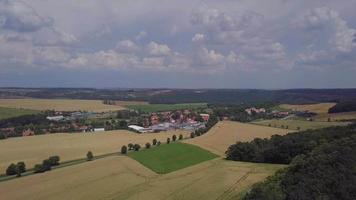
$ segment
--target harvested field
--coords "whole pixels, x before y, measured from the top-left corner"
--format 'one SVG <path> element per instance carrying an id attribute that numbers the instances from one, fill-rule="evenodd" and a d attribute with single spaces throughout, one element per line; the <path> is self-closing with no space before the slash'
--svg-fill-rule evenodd
<path id="1" fill-rule="evenodd" d="M 316 104 L 311 104 L 297 105 L 283 104 L 279 106 L 284 109 L 288 109 L 298 111 L 306 111 L 313 112 L 318 114 L 323 113 L 328 113 L 329 108 L 330 108 L 337 104 L 335 103 L 320 103 Z"/>
<path id="2" fill-rule="evenodd" d="M 81 111 L 104 112 L 121 110 L 126 109 L 122 106 L 116 105 L 107 105 L 103 104 L 101 100 L 83 100 L 61 99 L 0 99 L 0 107 L 14 108 L 18 108 L 36 110 L 45 110 L 68 111 L 77 111 L 81 110 Z"/>
<path id="3" fill-rule="evenodd" d="M 298 126 L 299 130 L 316 129 L 329 127 L 334 126 L 345 126 L 349 124 L 348 122 L 334 122 L 320 121 L 316 121 L 296 120 L 291 120 L 287 119 L 289 120 L 265 120 L 252 122 L 255 124 L 267 126 L 272 125 L 270 126 L 280 128 L 284 128 L 288 127 L 288 129 L 298 130 Z"/>
<path id="4" fill-rule="evenodd" d="M 126 145 L 129 143 L 137 143 L 144 147 L 144 143 L 151 142 L 155 138 L 161 141 L 166 141 L 166 138 L 175 134 L 177 135 L 182 134 L 187 137 L 190 133 L 178 130 L 166 132 L 145 134 L 138 134 L 127 131 L 121 130 L 119 131 L 113 131 L 93 133 L 63 133 L 53 134 L 34 136 L 11 138 L 3 140 L 0 140 L 0 174 L 4 173 L 7 166 L 13 162 L 24 161 L 28 168 L 32 168 L 34 164 L 38 163 L 52 155 L 59 155 L 62 161 L 83 158 L 90 149 L 95 155 L 97 155 L 115 152 L 119 152 L 122 145 Z"/>
<path id="5" fill-rule="evenodd" d="M 0 182 L 0 191 L 1 197 L 5 199 L 32 200 L 40 200 L 49 199 L 53 200 L 72 199 L 84 199 L 88 200 L 105 199 L 148 199 L 188 199 L 230 199 L 234 198 L 247 189 L 253 184 L 272 174 L 278 169 L 282 168 L 283 165 L 260 164 L 226 161 L 220 158 L 212 160 L 168 174 L 162 175 L 158 175 L 141 165 L 137 162 L 125 156 L 114 156 L 107 158 L 97 160 L 44 173 L 12 180 L 4 182 Z"/>
<path id="6" fill-rule="evenodd" d="M 226 151 L 229 146 L 233 144 L 237 141 L 250 141 L 256 138 L 268 138 L 275 134 L 283 135 L 289 132 L 294 132 L 290 130 L 274 128 L 256 125 L 244 123 L 227 121 L 222 121 L 216 125 L 207 133 L 199 137 L 192 139 L 183 141 L 190 144 L 197 145 L 219 155 L 224 156 Z"/>
<path id="7" fill-rule="evenodd" d="M 204 108 L 208 107 L 206 103 L 184 103 L 182 104 L 157 104 L 139 105 L 127 105 L 126 107 L 130 109 L 138 110 L 144 112 L 155 112 L 168 111 L 186 109 Z"/>
<path id="8" fill-rule="evenodd" d="M 341 113 L 330 113 L 318 114 L 315 118 L 316 121 L 328 121 L 329 117 L 330 119 L 330 121 L 342 121 L 355 120 L 356 118 L 356 112 L 343 112 Z"/>

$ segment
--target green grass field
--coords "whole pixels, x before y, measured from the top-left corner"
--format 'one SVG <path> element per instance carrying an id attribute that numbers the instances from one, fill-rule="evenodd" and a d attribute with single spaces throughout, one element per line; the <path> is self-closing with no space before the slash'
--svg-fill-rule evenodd
<path id="1" fill-rule="evenodd" d="M 32 110 L 26 109 L 7 108 L 4 108 L 0 107 L 0 120 L 5 119 L 16 117 L 24 115 L 27 115 L 39 113 L 39 111 Z"/>
<path id="2" fill-rule="evenodd" d="M 287 119 L 289 120 L 268 120 L 256 121 L 252 123 L 255 124 L 267 126 L 271 125 L 271 127 L 282 128 L 286 128 L 294 130 L 298 130 L 298 126 L 300 128 L 299 130 L 315 129 L 324 128 L 332 126 L 344 126 L 350 124 L 347 122 L 325 122 L 315 121 L 297 120 L 293 120 Z"/>
<path id="3" fill-rule="evenodd" d="M 152 149 L 129 153 L 129 156 L 155 172 L 160 174 L 164 174 L 194 165 L 204 161 L 210 160 L 219 156 L 214 154 L 199 147 L 193 145 L 177 142 L 175 143 L 167 144 L 157 147 L 153 147 Z"/>
<path id="4" fill-rule="evenodd" d="M 207 108 L 207 104 L 205 103 L 186 103 L 182 104 L 157 104 L 139 105 L 130 105 L 124 106 L 130 109 L 138 110 L 144 112 L 151 112 L 170 111 L 184 109 Z"/>

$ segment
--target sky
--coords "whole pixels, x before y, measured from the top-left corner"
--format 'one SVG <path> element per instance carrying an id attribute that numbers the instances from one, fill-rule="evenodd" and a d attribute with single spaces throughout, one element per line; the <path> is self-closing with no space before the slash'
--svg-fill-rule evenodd
<path id="1" fill-rule="evenodd" d="M 123 0 L 0 0 L 0 87 L 84 87 L 107 88 L 260 88 L 264 89 L 305 88 L 356 88 L 356 0 L 271 0 L 267 1 L 255 0 Z"/>

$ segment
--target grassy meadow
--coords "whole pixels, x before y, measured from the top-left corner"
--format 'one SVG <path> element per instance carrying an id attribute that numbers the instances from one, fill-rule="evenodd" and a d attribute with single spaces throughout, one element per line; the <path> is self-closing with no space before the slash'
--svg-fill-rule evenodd
<path id="1" fill-rule="evenodd" d="M 144 112 L 155 112 L 168 111 L 186 109 L 204 108 L 208 107 L 206 103 L 185 103 L 181 104 L 160 104 L 136 105 L 130 105 L 124 106 L 130 109 L 137 110 Z"/>
<path id="2" fill-rule="evenodd" d="M 155 172 L 161 174 L 169 173 L 189 166 L 197 164 L 201 162 L 209 160 L 217 157 L 218 156 L 196 146 L 191 145 L 178 142 L 162 145 L 158 147 L 153 147 L 152 149 L 144 150 L 136 152 L 129 153 L 129 156 Z"/>
<path id="3" fill-rule="evenodd" d="M 25 115 L 27 115 L 36 114 L 40 112 L 35 110 L 24 109 L 8 108 L 0 107 L 0 120 L 5 119 L 17 117 Z"/>

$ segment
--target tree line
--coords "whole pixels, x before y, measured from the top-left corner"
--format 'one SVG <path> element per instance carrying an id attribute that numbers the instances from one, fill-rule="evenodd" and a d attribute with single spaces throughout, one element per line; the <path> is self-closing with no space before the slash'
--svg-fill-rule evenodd
<path id="1" fill-rule="evenodd" d="M 329 142 L 324 143 L 314 149 L 309 153 L 300 155 L 294 158 L 290 166 L 277 172 L 277 173 L 261 183 L 255 184 L 251 190 L 244 196 L 243 200 L 255 200 L 259 199 L 270 200 L 284 200 L 325 199 L 352 200 L 356 199 L 356 140 L 356 134 Z"/>
<path id="2" fill-rule="evenodd" d="M 289 166 L 281 170 L 261 183 L 255 184 L 251 190 L 245 195 L 244 200 L 251 200 L 261 199 L 270 200 L 279 200 L 328 199 L 334 199 L 347 200 L 356 199 L 356 123 L 345 127 L 333 127 L 315 130 L 310 130 L 297 133 L 292 133 L 282 136 L 275 135 L 268 139 L 255 139 L 250 142 L 238 142 L 230 146 L 226 152 L 226 159 L 230 160 L 266 163 L 290 164 Z"/>
<path id="3" fill-rule="evenodd" d="M 306 154 L 312 151 L 316 147 L 324 143 L 328 143 L 328 142 L 355 134 L 356 125 L 355 124 L 345 127 L 331 127 L 322 129 L 302 131 L 303 132 L 290 133 L 284 136 L 274 135 L 269 139 L 263 139 L 257 138 L 250 142 L 238 142 L 229 147 L 226 152 L 226 159 L 230 160 L 241 161 L 264 163 L 289 164 L 295 156 L 302 154 Z"/>
<path id="4" fill-rule="evenodd" d="M 356 100 L 354 101 L 352 101 L 340 102 L 335 105 L 328 110 L 328 113 L 334 113 L 347 112 L 356 111 Z"/>

